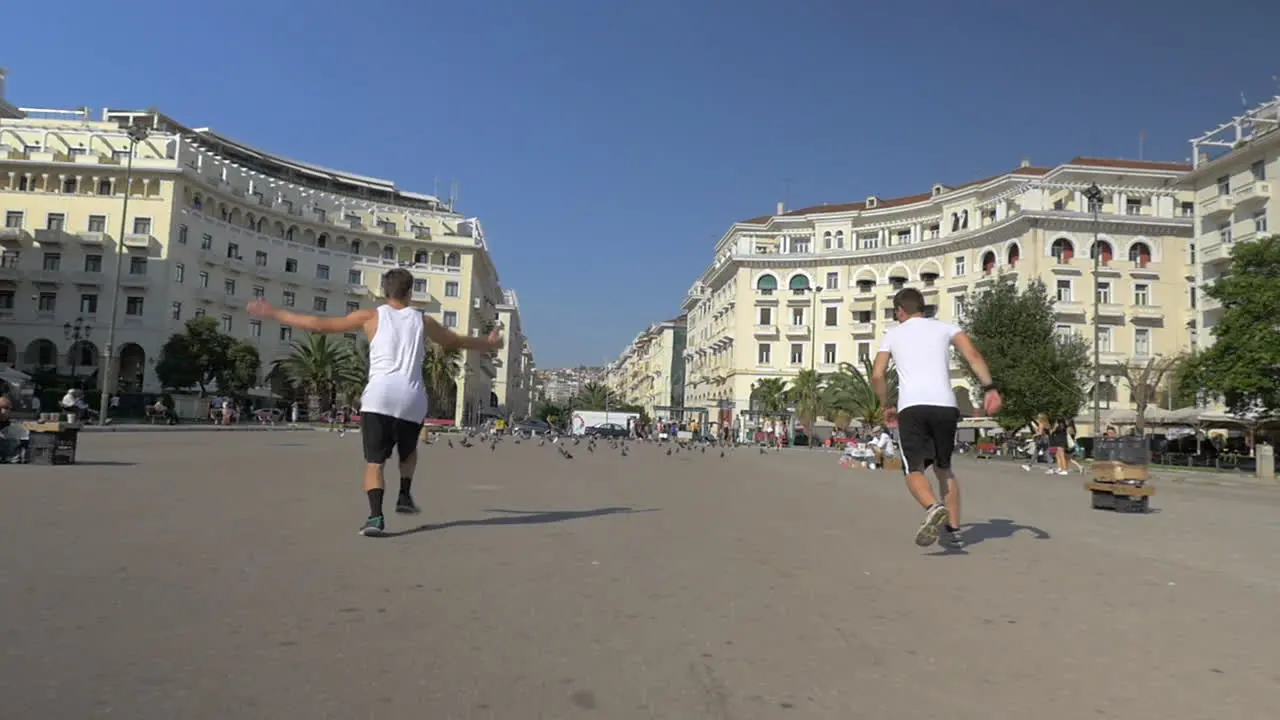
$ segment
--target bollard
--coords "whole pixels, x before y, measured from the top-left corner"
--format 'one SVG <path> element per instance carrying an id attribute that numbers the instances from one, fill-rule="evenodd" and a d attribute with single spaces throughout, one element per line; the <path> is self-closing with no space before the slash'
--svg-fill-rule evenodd
<path id="1" fill-rule="evenodd" d="M 1263 443 L 1256 446 L 1255 450 L 1256 460 L 1256 475 L 1258 479 L 1265 480 L 1275 480 L 1275 449 L 1273 445 L 1267 443 Z"/>

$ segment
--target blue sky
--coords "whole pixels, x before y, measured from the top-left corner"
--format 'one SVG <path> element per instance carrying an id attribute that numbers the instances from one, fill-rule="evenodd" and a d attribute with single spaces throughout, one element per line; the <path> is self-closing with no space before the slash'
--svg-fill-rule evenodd
<path id="1" fill-rule="evenodd" d="M 406 189 L 432 192 L 434 180 L 461 182 L 460 210 L 482 217 L 504 285 L 517 289 L 539 367 L 600 363 L 615 356 L 648 323 L 680 314 L 679 303 L 731 222 L 770 212 L 779 199 L 791 206 L 915 193 L 937 182 L 957 183 L 1012 168 L 1024 157 L 1048 165 L 1079 154 L 1137 157 L 1140 131 L 1146 130 L 1145 158 L 1184 160 L 1191 138 L 1240 110 L 1242 91 L 1252 105 L 1276 93 L 1280 62 L 1273 51 L 1280 3 L 1240 0 L 1218 20 L 1204 3 L 1079 1 L 1070 3 L 927 0 L 906 4 L 828 0 L 529 0 L 229 2 L 152 11 L 113 10 L 111 22 L 66 22 L 69 17 L 102 17 L 101 2 L 65 0 L 55 13 L 33 12 L 4 36 L 10 101 L 24 106 L 158 106 L 171 116 L 295 158 L 394 180 Z"/>

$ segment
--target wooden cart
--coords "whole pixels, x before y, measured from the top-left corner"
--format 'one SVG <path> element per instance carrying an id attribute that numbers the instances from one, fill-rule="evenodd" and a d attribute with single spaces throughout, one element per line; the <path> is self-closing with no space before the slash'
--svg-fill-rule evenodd
<path id="1" fill-rule="evenodd" d="M 1155 488 L 1147 484 L 1149 480 L 1148 468 L 1144 465 L 1138 465 L 1116 461 L 1100 461 L 1093 464 L 1094 479 L 1085 483 L 1085 488 L 1091 492 L 1092 504 L 1093 509 L 1105 509 L 1126 513 L 1145 513 L 1149 511 L 1149 498 L 1154 495 Z"/>

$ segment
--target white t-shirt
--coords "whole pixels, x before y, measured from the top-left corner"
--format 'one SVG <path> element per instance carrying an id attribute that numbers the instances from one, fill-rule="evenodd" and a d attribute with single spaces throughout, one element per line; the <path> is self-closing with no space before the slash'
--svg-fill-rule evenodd
<path id="1" fill-rule="evenodd" d="M 958 326 L 930 318 L 914 317 L 887 332 L 882 341 L 880 352 L 889 352 L 896 365 L 899 378 L 897 410 L 918 406 L 958 407 L 952 387 L 949 365 L 952 339 L 962 331 Z"/>
<path id="2" fill-rule="evenodd" d="M 378 326 L 370 344 L 369 377 L 362 396 L 361 407 L 363 412 L 385 415 L 416 423 L 423 423 L 428 410 L 428 402 L 422 375 L 422 368 L 426 344 L 423 318 L 419 311 L 411 307 L 397 309 L 389 305 L 378 306 Z"/>

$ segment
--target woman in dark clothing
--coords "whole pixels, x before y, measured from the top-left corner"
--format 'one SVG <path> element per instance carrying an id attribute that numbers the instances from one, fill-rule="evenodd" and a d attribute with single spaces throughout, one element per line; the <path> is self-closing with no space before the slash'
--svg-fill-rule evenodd
<path id="1" fill-rule="evenodd" d="M 1068 427 L 1066 421 L 1056 420 L 1049 433 L 1050 451 L 1056 462 L 1058 475 L 1068 475 L 1068 464 L 1067 449 L 1069 444 L 1068 439 Z"/>

